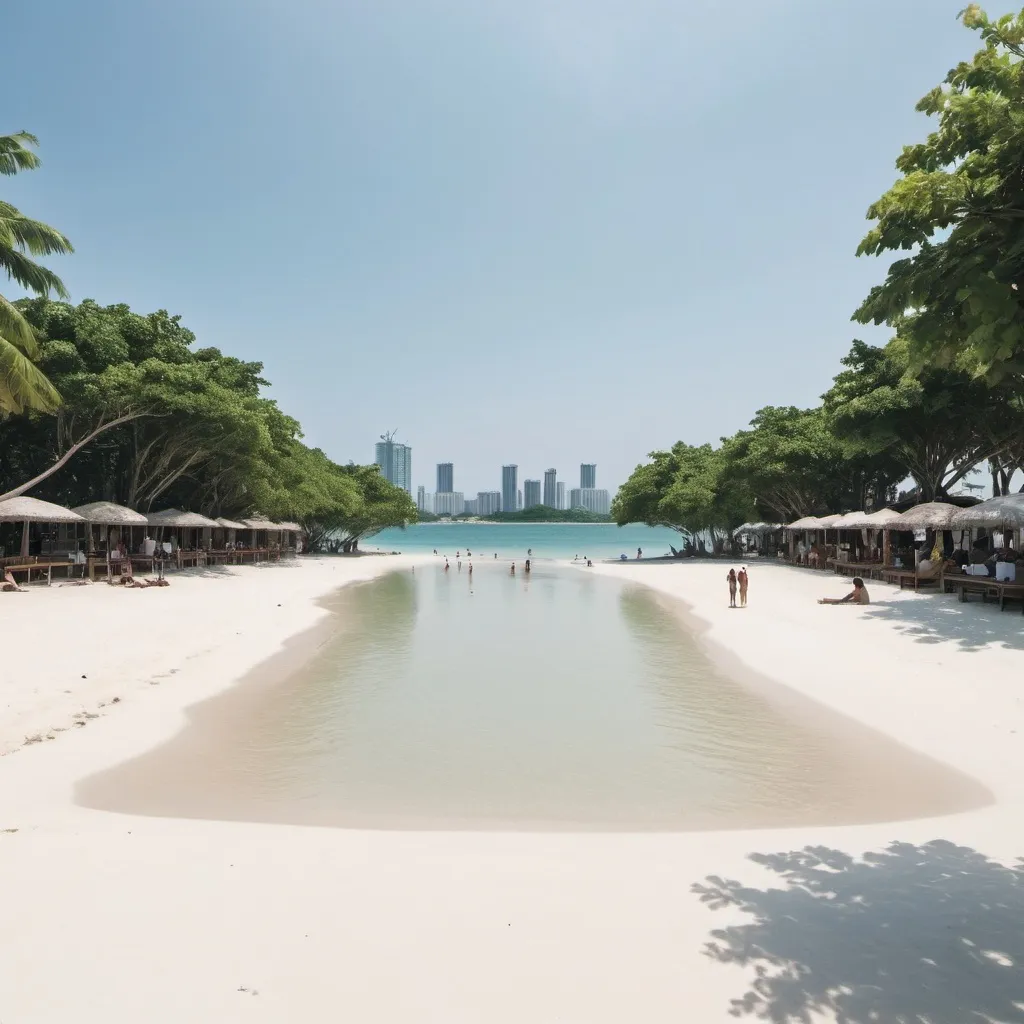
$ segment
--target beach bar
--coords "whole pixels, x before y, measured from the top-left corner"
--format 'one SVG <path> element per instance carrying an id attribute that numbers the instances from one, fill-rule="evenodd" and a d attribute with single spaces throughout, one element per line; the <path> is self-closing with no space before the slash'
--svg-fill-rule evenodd
<path id="1" fill-rule="evenodd" d="M 0 523 L 22 523 L 19 555 L 0 555 L 0 565 L 5 573 L 19 574 L 25 572 L 27 582 L 31 582 L 32 571 L 45 571 L 48 583 L 52 582 L 52 569 L 65 568 L 69 575 L 77 562 L 70 550 L 60 551 L 59 535 L 51 529 L 44 529 L 59 524 L 82 523 L 84 518 L 70 509 L 32 497 L 20 496 L 0 502 Z M 38 551 L 32 552 L 32 546 L 37 547 Z"/>
<path id="2" fill-rule="evenodd" d="M 144 540 L 148 521 L 144 514 L 112 502 L 100 501 L 78 506 L 73 510 L 86 521 L 86 562 L 89 579 L 95 579 L 96 566 L 103 563 L 108 580 L 111 574 L 111 562 L 117 568 L 124 557 L 144 567 L 152 568 L 153 560 L 151 555 L 147 558 L 144 548 L 135 548 L 133 530 L 139 530 Z M 124 540 L 124 553 L 118 546 Z M 97 543 L 97 532 L 101 537 Z"/>

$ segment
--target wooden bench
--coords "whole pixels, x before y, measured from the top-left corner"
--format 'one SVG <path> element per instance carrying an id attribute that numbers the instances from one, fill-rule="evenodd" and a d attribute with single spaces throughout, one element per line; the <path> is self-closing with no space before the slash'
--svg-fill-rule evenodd
<path id="1" fill-rule="evenodd" d="M 939 570 L 932 570 L 922 573 L 912 570 L 897 569 L 892 567 L 880 567 L 880 577 L 883 581 L 899 585 L 901 590 L 906 585 L 913 584 L 913 589 L 917 592 L 921 586 L 934 584 L 940 586 L 944 574 Z"/>
<path id="2" fill-rule="evenodd" d="M 943 581 L 943 592 L 955 591 L 960 602 L 967 602 L 971 593 L 978 593 L 985 603 L 990 597 L 998 599 L 1000 611 L 1004 609 L 1006 599 L 1022 600 L 1022 613 L 1024 613 L 1024 581 L 998 581 L 992 577 L 963 574 L 947 574 Z"/>
<path id="3" fill-rule="evenodd" d="M 39 561 L 8 564 L 2 567 L 2 572 L 14 574 L 25 572 L 27 585 L 32 583 L 31 575 L 33 570 L 46 570 L 47 580 L 47 586 L 52 585 L 52 569 L 57 568 L 67 568 L 70 575 L 72 569 L 76 563 L 69 560 L 64 561 Z"/>

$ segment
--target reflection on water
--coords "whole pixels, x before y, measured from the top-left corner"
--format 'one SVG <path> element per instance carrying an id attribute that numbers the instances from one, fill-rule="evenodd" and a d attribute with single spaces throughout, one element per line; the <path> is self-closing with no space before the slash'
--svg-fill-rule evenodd
<path id="1" fill-rule="evenodd" d="M 571 570 L 538 569 L 529 577 L 479 563 L 472 578 L 453 563 L 448 574 L 433 566 L 344 589 L 335 600 L 334 630 L 306 665 L 283 682 L 249 682 L 192 710 L 188 727 L 173 741 L 146 756 L 80 784 L 78 799 L 88 806 L 136 813 L 389 828 L 684 829 L 871 820 L 906 817 L 982 803 L 985 794 L 967 780 L 818 710 L 804 716 L 781 712 L 771 700 L 719 673 L 673 611 L 649 591 Z"/>

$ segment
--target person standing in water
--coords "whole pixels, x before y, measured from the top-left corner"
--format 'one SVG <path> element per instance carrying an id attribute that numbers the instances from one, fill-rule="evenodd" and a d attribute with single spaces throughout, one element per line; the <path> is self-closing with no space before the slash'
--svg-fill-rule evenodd
<path id="1" fill-rule="evenodd" d="M 636 557 L 639 561 L 642 557 L 642 548 L 638 547 Z"/>
<path id="2" fill-rule="evenodd" d="M 737 579 L 737 575 L 734 569 L 730 569 L 727 578 L 730 598 L 729 605 L 730 608 L 736 608 Z"/>
<path id="3" fill-rule="evenodd" d="M 748 573 L 744 565 L 737 576 L 738 585 L 739 589 L 740 607 L 746 607 L 747 603 L 747 596 L 749 581 Z"/>
<path id="4" fill-rule="evenodd" d="M 472 562 L 469 562 L 468 567 L 468 574 L 471 578 L 473 571 L 473 567 Z"/>
<path id="5" fill-rule="evenodd" d="M 448 572 L 450 568 L 448 561 L 446 557 L 444 568 L 444 572 Z"/>
<path id="6" fill-rule="evenodd" d="M 531 562 L 529 557 L 525 562 L 524 570 L 526 574 L 529 574 L 531 570 Z"/>
<path id="7" fill-rule="evenodd" d="M 511 566 L 510 574 L 514 576 L 515 574 L 515 563 L 513 562 L 512 561 Z"/>

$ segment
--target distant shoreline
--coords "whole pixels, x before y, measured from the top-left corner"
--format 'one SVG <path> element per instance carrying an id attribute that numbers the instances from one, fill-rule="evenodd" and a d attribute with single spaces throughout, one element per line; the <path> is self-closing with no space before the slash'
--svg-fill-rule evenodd
<path id="1" fill-rule="evenodd" d="M 467 526 L 488 525 L 513 526 L 570 526 L 574 527 L 587 526 L 608 526 L 619 527 L 615 522 L 591 522 L 583 521 L 579 522 L 565 521 L 510 521 L 477 519 L 461 520 L 442 519 L 433 521 L 411 523 L 406 529 L 416 526 L 437 526 L 441 525 L 452 526 L 469 525 Z"/>

